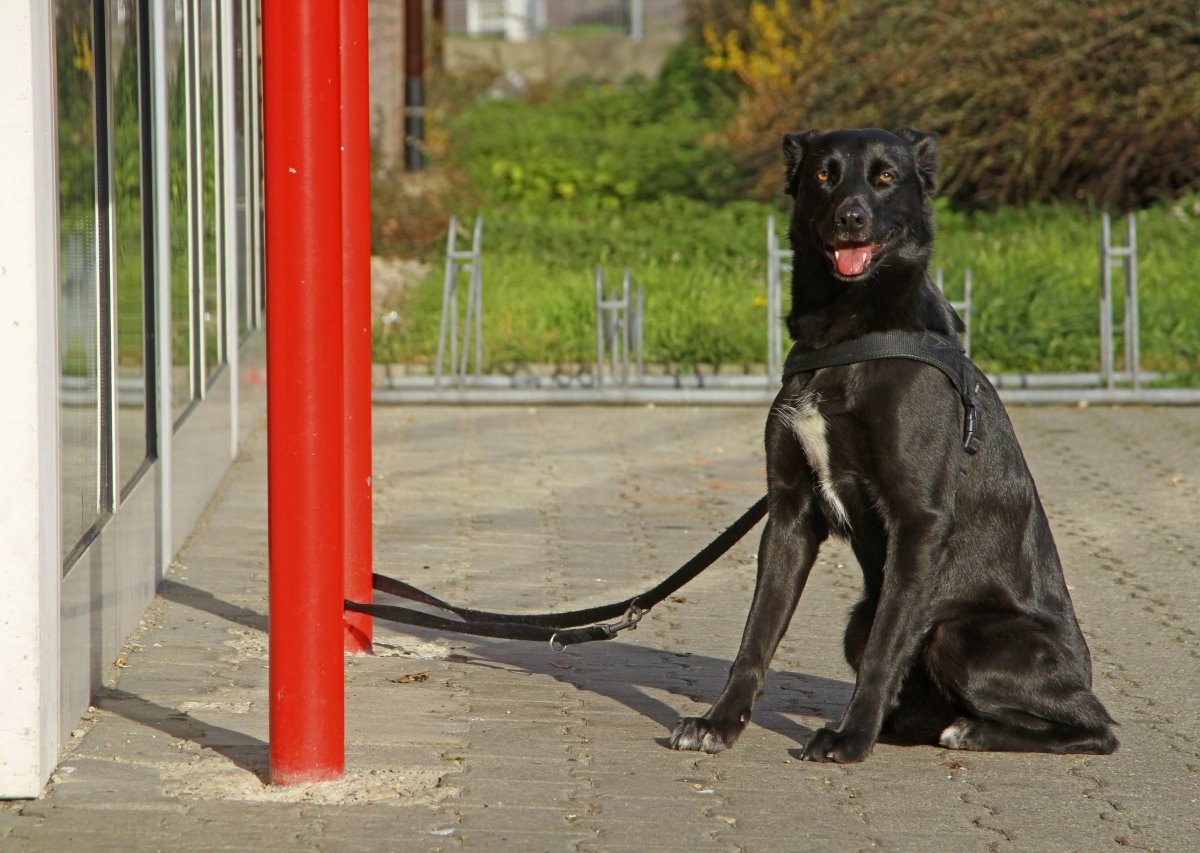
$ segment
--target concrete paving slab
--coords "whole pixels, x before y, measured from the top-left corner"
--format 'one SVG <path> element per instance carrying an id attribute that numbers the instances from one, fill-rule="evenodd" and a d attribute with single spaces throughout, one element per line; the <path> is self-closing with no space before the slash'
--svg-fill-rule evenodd
<path id="1" fill-rule="evenodd" d="M 984 754 L 880 745 L 867 763 L 845 767 L 801 763 L 797 755 L 813 728 L 839 716 L 854 684 L 841 655 L 841 630 L 861 583 L 845 546 L 825 547 L 750 726 L 734 749 L 716 756 L 671 751 L 665 741 L 678 715 L 701 713 L 718 692 L 738 643 L 754 581 L 755 532 L 710 570 L 619 639 L 553 654 L 547 647 L 377 626 L 376 655 L 347 659 L 347 776 L 341 782 L 283 788 L 267 786 L 266 504 L 264 435 L 258 433 L 177 561 L 40 800 L 0 804 L 0 849 L 6 850 L 631 850 L 999 850 L 1200 849 L 1200 627 L 1200 408 L 1013 408 L 1012 416 L 1047 509 L 1094 661 L 1097 692 L 1121 724 L 1122 750 L 1109 757 Z M 376 552 L 378 569 L 470 606 L 531 611 L 578 607 L 624 598 L 666 576 L 759 497 L 762 486 L 762 412 L 749 408 L 432 408 L 376 409 Z M 427 671 L 424 681 L 394 680 Z"/>

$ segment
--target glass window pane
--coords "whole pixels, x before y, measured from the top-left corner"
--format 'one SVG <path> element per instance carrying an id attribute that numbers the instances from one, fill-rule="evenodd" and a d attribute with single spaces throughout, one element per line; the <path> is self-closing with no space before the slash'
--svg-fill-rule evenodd
<path id="1" fill-rule="evenodd" d="M 116 365 L 118 461 L 118 484 L 125 485 L 144 461 L 149 451 L 147 409 L 144 262 L 142 224 L 139 89 L 139 52 L 137 11 L 133 0 L 113 0 L 109 8 L 111 48 L 113 176 L 117 353 Z"/>
<path id="2" fill-rule="evenodd" d="M 221 330 L 222 307 L 219 272 L 217 202 L 218 179 L 215 122 L 217 104 L 214 69 L 217 44 L 214 21 L 214 8 L 212 0 L 203 0 L 199 5 L 199 53 L 197 67 L 199 74 L 200 181 L 202 258 L 201 299 L 204 342 L 204 376 L 207 381 L 223 361 Z"/>
<path id="3" fill-rule="evenodd" d="M 245 21 L 243 3 L 233 3 L 234 73 L 233 91 L 235 101 L 233 109 L 234 126 L 231 130 L 234 136 L 234 151 L 235 163 L 231 165 L 237 219 L 234 230 L 236 234 L 236 267 L 228 273 L 237 278 L 229 284 L 235 285 L 238 310 L 238 340 L 242 341 L 250 330 L 253 316 L 253 298 L 248 254 L 250 221 L 248 215 L 248 152 L 247 111 L 250 104 L 248 70 L 244 29 Z"/>
<path id="4" fill-rule="evenodd" d="M 61 0 L 55 5 L 60 239 L 59 296 L 59 323 L 61 378 L 61 475 L 63 551 L 69 554 L 99 515 L 100 422 L 99 321 L 97 259 L 95 91 L 94 82 L 94 19 L 90 0 Z"/>
<path id="5" fill-rule="evenodd" d="M 190 275 L 188 139 L 189 128 L 187 56 L 183 4 L 167 2 L 163 6 L 167 66 L 168 166 L 170 189 L 169 213 L 171 250 L 171 342 L 172 411 L 175 421 L 186 410 L 194 395 L 192 381 L 192 321 Z"/>

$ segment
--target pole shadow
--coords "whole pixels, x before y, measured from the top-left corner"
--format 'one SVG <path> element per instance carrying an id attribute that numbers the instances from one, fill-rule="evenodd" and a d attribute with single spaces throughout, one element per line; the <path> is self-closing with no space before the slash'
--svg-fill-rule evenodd
<path id="1" fill-rule="evenodd" d="M 100 688 L 92 701 L 99 709 L 111 712 L 140 725 L 155 729 L 175 739 L 189 741 L 221 755 L 236 766 L 253 774 L 265 785 L 269 783 L 269 759 L 267 743 L 250 735 L 200 721 L 185 712 L 155 703 L 127 691 L 116 688 Z"/>
<path id="2" fill-rule="evenodd" d="M 169 579 L 165 579 L 159 584 L 157 595 L 171 602 L 202 611 L 252 630 L 267 632 L 268 617 L 263 613 L 225 601 L 200 588 Z"/>

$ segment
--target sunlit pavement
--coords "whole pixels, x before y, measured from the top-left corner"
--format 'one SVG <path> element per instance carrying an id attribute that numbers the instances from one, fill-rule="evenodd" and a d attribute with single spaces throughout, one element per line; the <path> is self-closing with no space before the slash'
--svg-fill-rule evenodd
<path id="1" fill-rule="evenodd" d="M 1014 408 L 1012 416 L 1049 515 L 1094 663 L 1096 691 L 1120 724 L 1121 751 L 1108 757 L 983 754 L 879 745 L 867 763 L 848 767 L 802 763 L 795 757 L 813 728 L 839 716 L 853 685 L 841 655 L 841 629 L 859 586 L 853 560 L 842 546 L 824 550 L 747 732 L 732 750 L 716 756 L 671 751 L 665 741 L 678 715 L 702 712 L 719 690 L 740 636 L 754 579 L 755 533 L 620 639 L 553 652 L 541 644 L 470 639 L 376 626 L 376 655 L 347 659 L 347 775 L 342 782 L 284 788 L 265 786 L 267 728 L 265 435 L 257 432 L 119 661 L 42 799 L 0 805 L 2 850 L 415 849 L 543 850 L 804 849 L 1194 850 L 1200 840 L 1200 715 L 1196 615 L 1200 610 L 1200 408 Z M 408 579 L 450 601 L 485 609 L 533 612 L 609 602 L 645 589 L 678 566 L 755 500 L 763 489 L 761 409 L 663 408 L 376 408 L 376 570 Z"/>

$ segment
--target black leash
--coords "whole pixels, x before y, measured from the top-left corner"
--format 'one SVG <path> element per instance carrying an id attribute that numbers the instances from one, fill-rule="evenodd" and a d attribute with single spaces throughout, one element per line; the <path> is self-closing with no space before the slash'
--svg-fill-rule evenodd
<path id="1" fill-rule="evenodd" d="M 786 358 L 783 374 L 784 381 L 794 375 L 828 367 L 841 366 L 877 359 L 902 358 L 919 361 L 937 368 L 948 378 L 958 392 L 964 408 L 963 447 L 970 455 L 978 451 L 980 440 L 977 431 L 977 394 L 979 387 L 977 369 L 955 339 L 930 332 L 892 331 L 871 333 L 817 350 L 804 350 L 794 345 Z"/>
<path id="2" fill-rule="evenodd" d="M 548 641 L 557 652 L 569 645 L 615 638 L 620 631 L 635 629 L 641 618 L 652 608 L 700 574 L 747 534 L 767 513 L 767 496 L 763 496 L 727 529 L 661 583 L 641 594 L 612 604 L 572 611 L 542 614 L 509 614 L 469 609 L 452 605 L 410 584 L 378 574 L 373 574 L 373 589 L 450 613 L 455 619 L 401 606 L 344 601 L 345 609 L 388 621 L 458 633 L 504 639 Z M 937 367 L 957 389 L 964 407 L 963 449 L 973 455 L 981 443 L 977 431 L 977 394 L 979 387 L 976 369 L 954 339 L 930 333 L 896 331 L 871 334 L 810 352 L 794 345 L 785 362 L 783 381 L 796 374 L 883 358 L 908 358 Z M 614 623 L 601 621 L 619 617 Z"/>
<path id="3" fill-rule="evenodd" d="M 345 600 L 345 609 L 393 622 L 453 632 L 505 639 L 548 641 L 557 652 L 569 645 L 613 638 L 622 630 L 634 629 L 645 613 L 704 571 L 750 531 L 767 514 L 767 497 L 763 496 L 730 526 L 676 571 L 653 588 L 636 596 L 606 605 L 566 612 L 542 614 L 511 614 L 474 610 L 449 604 L 407 583 L 378 574 L 372 575 L 374 589 L 445 611 L 459 618 L 452 619 L 396 605 L 366 604 Z M 592 624 L 619 617 L 618 621 L 606 624 Z"/>

